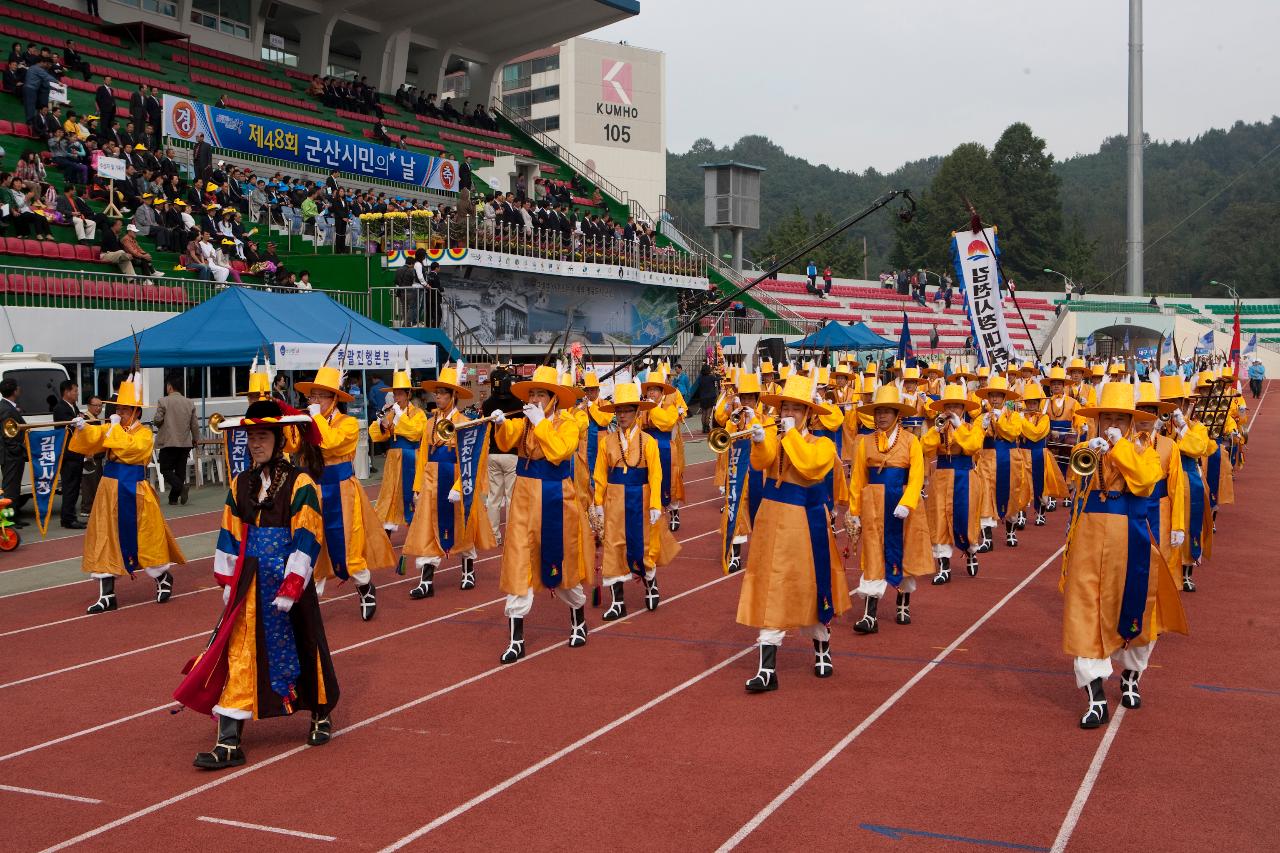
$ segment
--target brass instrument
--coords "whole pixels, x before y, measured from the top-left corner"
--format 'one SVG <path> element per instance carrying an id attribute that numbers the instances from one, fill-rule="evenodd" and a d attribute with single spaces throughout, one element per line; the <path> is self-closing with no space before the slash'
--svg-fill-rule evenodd
<path id="1" fill-rule="evenodd" d="M 1216 440 L 1221 437 L 1231 409 L 1233 380 L 1218 379 L 1213 382 L 1210 390 L 1196 399 L 1190 416 L 1186 419 L 1200 422 L 1205 426 L 1210 438 Z"/>
<path id="2" fill-rule="evenodd" d="M 1096 473 L 1101 461 L 1100 455 L 1094 450 L 1086 446 L 1082 446 L 1072 452 L 1069 458 L 1069 467 L 1072 473 L 1081 478 L 1089 477 Z"/>
<path id="3" fill-rule="evenodd" d="M 946 414 L 939 414 L 935 419 L 935 429 L 941 433 L 950 419 L 950 416 Z"/>
<path id="4" fill-rule="evenodd" d="M 4 420 L 0 429 L 6 439 L 14 439 L 22 432 L 27 430 L 63 427 L 70 427 L 76 422 L 72 420 L 55 422 L 44 424 L 22 424 L 12 417 Z M 92 420 L 86 419 L 85 424 L 101 424 L 103 420 Z"/>
<path id="5" fill-rule="evenodd" d="M 724 428 L 720 427 L 712 430 L 708 435 L 707 441 L 709 449 L 718 454 L 727 452 L 734 441 L 751 435 L 752 429 L 739 430 L 731 433 Z M 777 420 L 761 425 L 766 429 L 779 426 Z"/>
<path id="6" fill-rule="evenodd" d="M 216 433 L 221 431 L 221 425 L 226 418 L 220 413 L 215 413 L 210 415 L 208 421 L 208 426 L 211 431 Z"/>
<path id="7" fill-rule="evenodd" d="M 491 419 L 492 415 L 455 424 L 452 420 L 437 420 L 434 428 L 436 437 L 442 441 L 447 441 L 453 438 L 458 429 L 477 425 Z M 524 413 L 523 409 L 510 411 L 504 411 L 503 416 L 512 416 Z"/>

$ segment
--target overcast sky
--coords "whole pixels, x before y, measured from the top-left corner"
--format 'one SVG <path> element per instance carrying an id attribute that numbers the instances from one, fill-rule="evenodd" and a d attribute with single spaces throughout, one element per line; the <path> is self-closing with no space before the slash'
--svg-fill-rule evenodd
<path id="1" fill-rule="evenodd" d="M 1094 151 L 1105 137 L 1127 132 L 1127 0 L 990 0 L 973 3 L 935 0 L 641 0 L 641 15 L 590 35 L 666 52 L 667 147 L 681 153 L 703 135 L 722 147 L 747 134 L 766 134 L 790 153 L 840 169 L 890 171 L 906 161 L 947 152 L 966 140 L 992 145 L 1007 124 L 1026 120 L 1059 159 Z M 1280 109 L 1280 0 L 1145 0 L 1145 131 L 1154 139 L 1192 138 L 1207 128 L 1267 120 Z"/>

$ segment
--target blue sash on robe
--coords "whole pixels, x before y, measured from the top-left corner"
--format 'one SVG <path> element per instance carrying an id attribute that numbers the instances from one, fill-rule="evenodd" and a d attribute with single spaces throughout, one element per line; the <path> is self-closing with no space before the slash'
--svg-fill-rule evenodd
<path id="1" fill-rule="evenodd" d="M 1029 450 L 1031 455 L 1034 503 L 1038 510 L 1040 506 L 1042 494 L 1044 490 L 1045 480 L 1045 451 L 1048 439 L 1041 439 L 1037 441 L 1024 440 L 1024 447 Z"/>
<path id="2" fill-rule="evenodd" d="M 760 498 L 754 486 L 748 486 L 749 472 L 755 473 L 749 464 L 750 438 L 743 438 L 733 443 L 728 450 L 728 469 L 726 473 L 726 501 L 725 530 L 722 545 L 722 553 L 726 566 L 736 530 L 738 515 L 741 510 L 743 489 L 747 488 L 750 519 L 754 520 L 754 509 L 758 507 Z"/>
<path id="3" fill-rule="evenodd" d="M 996 513 L 998 518 L 1004 518 L 1008 512 L 1012 481 L 1012 471 L 1010 451 L 1017 446 L 1015 442 L 996 437 L 994 441 L 996 464 Z"/>
<path id="4" fill-rule="evenodd" d="M 1189 555 L 1193 561 L 1201 559 L 1203 549 L 1203 532 L 1205 508 L 1205 485 L 1198 459 L 1184 455 L 1181 459 L 1182 467 L 1188 479 L 1190 496 L 1188 522 Z"/>
<path id="5" fill-rule="evenodd" d="M 830 623 L 835 614 L 832 599 L 832 569 L 830 555 L 830 531 L 824 493 L 820 486 L 807 487 L 796 484 L 769 479 L 764 482 L 764 498 L 780 503 L 804 508 L 808 528 L 810 549 L 813 557 L 816 587 L 816 600 L 818 621 L 825 625 Z"/>
<path id="6" fill-rule="evenodd" d="M 662 473 L 661 500 L 664 507 L 670 506 L 671 500 L 672 456 L 672 433 L 654 428 L 647 428 L 643 431 L 654 438 L 658 444 Z"/>
<path id="7" fill-rule="evenodd" d="M 624 498 L 624 527 L 626 547 L 626 560 L 629 571 L 642 577 L 647 569 L 644 564 L 645 544 L 645 529 L 647 525 L 647 508 L 644 502 L 644 488 L 648 481 L 648 470 L 643 467 L 631 467 L 624 471 L 619 467 L 612 467 L 608 473 L 608 483 L 623 486 Z"/>
<path id="8" fill-rule="evenodd" d="M 131 576 L 139 567 L 137 503 L 137 485 L 146 479 L 146 468 L 142 465 L 134 465 L 116 461 L 107 461 L 103 467 L 103 476 L 115 479 L 117 484 L 117 532 L 123 566 Z"/>
<path id="9" fill-rule="evenodd" d="M 418 443 L 396 435 L 391 442 L 391 448 L 401 450 L 401 484 L 403 513 L 406 523 L 411 523 L 414 517 L 413 494 L 413 485 L 416 472 L 416 455 Z"/>
<path id="10" fill-rule="evenodd" d="M 565 554 L 564 529 L 564 480 L 572 478 L 573 474 L 568 460 L 560 463 L 553 463 L 544 459 L 538 460 L 521 457 L 517 463 L 516 476 L 540 480 L 541 529 L 539 537 L 540 555 L 540 575 L 542 586 L 553 589 L 559 587 L 563 579 L 563 565 Z"/>
<path id="11" fill-rule="evenodd" d="M 286 575 L 287 560 L 293 549 L 293 535 L 288 527 L 253 527 L 249 528 L 245 554 L 257 560 L 257 580 L 258 612 L 262 620 L 265 651 L 271 688 L 284 702 L 287 710 L 296 696 L 295 686 L 301 671 L 295 636 L 289 613 L 280 611 L 272 604 Z"/>
<path id="12" fill-rule="evenodd" d="M 837 464 L 828 472 L 823 481 L 823 485 L 826 495 L 826 503 L 830 509 L 834 510 L 834 477 L 836 468 L 840 467 L 843 474 L 843 468 L 839 463 L 842 444 L 842 429 L 833 430 L 819 429 L 811 429 L 810 434 L 817 437 L 826 437 L 835 443 Z"/>
<path id="13" fill-rule="evenodd" d="M 1152 533 L 1148 521 L 1149 498 L 1134 496 L 1126 492 L 1102 492 L 1094 491 L 1089 493 L 1083 511 L 1089 513 L 1124 515 L 1127 520 L 1126 576 L 1116 631 L 1127 642 L 1141 634 L 1148 590 Z"/>
<path id="14" fill-rule="evenodd" d="M 1050 419 L 1050 429 L 1052 432 L 1067 433 L 1073 432 L 1073 424 L 1071 420 L 1054 420 Z"/>
<path id="15" fill-rule="evenodd" d="M 588 428 L 587 433 L 586 454 L 587 472 L 588 478 L 594 477 L 595 466 L 598 453 L 599 443 L 599 433 L 601 429 L 593 417 L 588 413 Z"/>
<path id="16" fill-rule="evenodd" d="M 868 483 L 884 486 L 884 496 L 882 512 L 884 535 L 884 559 L 886 580 L 896 588 L 902 581 L 904 574 L 903 566 L 904 558 L 904 520 L 897 518 L 892 514 L 900 501 L 905 488 L 909 470 L 905 468 L 887 467 L 881 469 L 867 468 Z"/>
<path id="17" fill-rule="evenodd" d="M 322 473 L 320 486 L 325 545 L 335 576 L 342 580 L 348 580 L 347 559 L 341 490 L 341 484 L 355 475 L 351 461 L 326 465 Z"/>
<path id="18" fill-rule="evenodd" d="M 1221 469 L 1222 455 L 1221 443 L 1217 449 L 1207 457 L 1206 478 L 1208 484 L 1210 503 L 1211 508 L 1216 509 L 1219 501 L 1219 489 L 1222 473 Z"/>
<path id="19" fill-rule="evenodd" d="M 456 541 L 455 518 L 454 505 L 447 499 L 455 479 L 457 454 L 453 447 L 443 444 L 431 449 L 428 457 L 429 461 L 437 466 L 437 493 L 436 498 L 437 530 L 439 542 L 443 550 L 447 553 L 452 549 Z"/>
<path id="20" fill-rule="evenodd" d="M 958 548 L 968 551 L 971 543 L 968 537 L 970 478 L 973 467 L 973 461 L 971 456 L 961 454 L 948 456 L 939 454 L 937 461 L 937 468 L 945 470 L 951 470 L 953 474 L 952 499 L 953 532 L 953 541 Z"/>

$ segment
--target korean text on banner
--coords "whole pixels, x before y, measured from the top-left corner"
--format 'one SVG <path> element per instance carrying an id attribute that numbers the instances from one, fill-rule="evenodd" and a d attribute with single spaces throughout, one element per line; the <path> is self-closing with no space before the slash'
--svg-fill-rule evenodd
<path id="1" fill-rule="evenodd" d="M 478 472 L 483 470 L 487 463 L 488 437 L 492 422 L 486 419 L 477 424 L 458 429 L 456 435 L 458 462 L 458 473 L 461 489 L 463 509 L 463 523 L 464 529 L 468 528 L 476 496 Z"/>
<path id="2" fill-rule="evenodd" d="M 98 158 L 97 169 L 97 175 L 103 178 L 117 180 L 125 180 L 127 177 L 125 160 L 121 158 L 103 157 Z"/>
<path id="3" fill-rule="evenodd" d="M 1011 340 L 1004 315 L 996 256 L 998 252 L 995 227 L 989 227 L 979 232 L 959 231 L 953 233 L 952 255 L 958 282 L 964 299 L 979 364 L 989 366 L 993 373 L 1002 370 L 1017 354 Z"/>
<path id="4" fill-rule="evenodd" d="M 61 427 L 46 429 L 28 429 L 24 433 L 28 456 L 32 469 L 32 479 L 37 525 L 42 537 L 46 535 L 57 485 L 66 438 L 66 428 Z"/>
<path id="5" fill-rule="evenodd" d="M 327 171 L 334 169 L 353 174 L 406 183 L 437 190 L 454 191 L 458 190 L 458 166 L 456 161 L 401 150 L 366 141 L 323 132 L 204 104 L 182 97 L 165 94 L 163 105 L 163 135 L 194 143 L 199 133 L 214 147 L 302 164 Z"/>
<path id="6" fill-rule="evenodd" d="M 240 429 L 224 431 L 224 460 L 226 464 L 228 473 L 228 480 L 243 473 L 250 467 L 251 458 L 248 449 L 248 430 Z"/>

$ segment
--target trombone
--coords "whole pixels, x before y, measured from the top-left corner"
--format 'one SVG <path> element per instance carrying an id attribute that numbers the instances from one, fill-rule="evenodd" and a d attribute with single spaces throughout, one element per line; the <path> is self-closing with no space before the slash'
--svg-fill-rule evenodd
<path id="1" fill-rule="evenodd" d="M 1082 479 L 1092 476 L 1098 469 L 1101 459 L 1098 453 L 1086 445 L 1075 449 L 1069 456 L 1069 468 L 1073 474 Z"/>
<path id="2" fill-rule="evenodd" d="M 713 453 L 720 454 L 727 452 L 734 441 L 751 435 L 754 430 L 750 428 L 733 432 L 732 433 L 722 427 L 714 428 L 708 435 L 707 442 L 709 448 Z M 765 430 L 779 425 L 779 421 L 771 421 L 762 425 Z"/>
<path id="3" fill-rule="evenodd" d="M 484 417 L 456 423 L 450 420 L 437 420 L 434 429 L 436 437 L 443 442 L 447 442 L 454 437 L 458 429 L 474 426 L 491 420 L 492 415 Z M 523 414 L 523 409 L 504 411 L 503 415 L 508 417 Z"/>
<path id="4" fill-rule="evenodd" d="M 5 439 L 14 439 L 22 432 L 27 430 L 66 427 L 72 426 L 75 422 L 74 420 L 58 421 L 45 424 L 37 423 L 29 424 L 19 423 L 16 418 L 11 417 L 4 420 L 0 428 Z M 85 424 L 97 424 L 104 423 L 101 419 L 85 420 Z"/>

